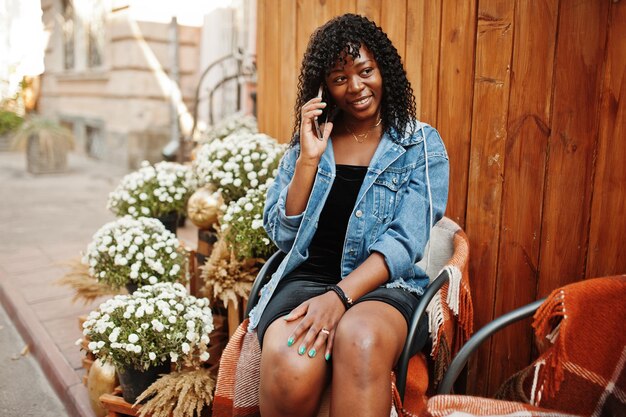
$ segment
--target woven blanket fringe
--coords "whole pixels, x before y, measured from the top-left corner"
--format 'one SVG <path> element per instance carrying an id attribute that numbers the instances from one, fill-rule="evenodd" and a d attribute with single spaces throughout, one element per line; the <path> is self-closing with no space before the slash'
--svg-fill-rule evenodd
<path id="1" fill-rule="evenodd" d="M 469 249 L 466 236 L 462 231 L 458 231 L 454 237 L 455 253 L 443 270 L 447 272 L 449 277 L 449 282 L 445 284 L 427 307 L 427 311 L 429 319 L 429 330 L 432 342 L 431 356 L 435 364 L 433 385 L 437 386 L 443 377 L 451 360 L 452 354 L 457 351 L 469 338 L 473 331 L 473 307 L 469 283 L 469 269 L 467 260 L 469 256 Z M 454 328 L 447 328 L 446 323 L 450 323 Z"/>
<path id="2" fill-rule="evenodd" d="M 545 343 L 547 337 L 554 345 L 539 358 L 539 362 L 543 364 L 539 370 L 534 382 L 533 387 L 536 391 L 531 393 L 531 396 L 538 405 L 543 394 L 552 397 L 557 393 L 564 378 L 564 371 L 563 364 L 569 359 L 565 347 L 565 338 L 558 336 L 567 331 L 567 319 L 565 303 L 566 295 L 565 290 L 561 289 L 557 289 L 550 294 L 547 299 L 536 312 L 533 324 L 536 338 L 539 344 Z"/>

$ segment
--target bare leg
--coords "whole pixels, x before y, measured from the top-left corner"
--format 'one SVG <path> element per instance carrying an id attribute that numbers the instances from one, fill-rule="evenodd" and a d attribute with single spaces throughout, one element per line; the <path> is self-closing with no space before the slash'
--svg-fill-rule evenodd
<path id="1" fill-rule="evenodd" d="M 355 305 L 343 316 L 338 325 L 332 352 L 333 358 L 331 409 L 331 417 L 372 416 L 389 416 L 391 405 L 391 371 L 398 359 L 404 345 L 407 333 L 407 325 L 401 313 L 386 303 L 375 301 L 367 301 Z"/>
<path id="2" fill-rule="evenodd" d="M 323 391 L 326 385 L 330 368 L 325 359 L 323 354 L 311 358 L 306 354 L 298 355 L 298 341 L 289 348 L 286 342 L 300 320 L 288 324 L 281 317 L 270 325 L 265 333 L 261 358 L 260 403 L 260 410 L 263 417 L 286 416 L 312 416 L 317 412 Z"/>

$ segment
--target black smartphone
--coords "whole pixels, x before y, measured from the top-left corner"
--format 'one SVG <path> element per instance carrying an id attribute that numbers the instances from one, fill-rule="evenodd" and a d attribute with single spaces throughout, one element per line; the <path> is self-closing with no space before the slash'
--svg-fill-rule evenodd
<path id="1" fill-rule="evenodd" d="M 317 96 L 318 98 L 322 98 L 322 102 L 327 103 L 327 107 L 324 112 L 326 114 L 324 124 L 329 123 L 327 122 L 332 121 L 337 114 L 340 109 L 336 106 L 330 107 L 331 104 L 327 97 L 324 97 L 324 91 L 325 93 L 324 85 L 320 84 Z M 323 140 L 323 137 L 317 117 L 314 120 L 314 125 L 316 130 L 317 136 L 319 140 Z"/>
<path id="2" fill-rule="evenodd" d="M 314 119 L 314 125 L 315 127 L 318 140 L 323 140 L 323 136 L 319 125 L 318 119 L 316 116 Z M 318 91 L 317 98 L 322 98 L 323 94 L 323 84 L 320 84 L 319 90 Z"/>

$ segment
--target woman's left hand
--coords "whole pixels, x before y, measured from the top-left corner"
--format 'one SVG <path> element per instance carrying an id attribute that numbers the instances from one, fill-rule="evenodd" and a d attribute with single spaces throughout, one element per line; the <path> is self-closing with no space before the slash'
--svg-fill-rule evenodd
<path id="1" fill-rule="evenodd" d="M 300 322 L 288 339 L 288 345 L 291 346 L 300 340 L 303 335 L 305 336 L 298 345 L 298 352 L 301 356 L 306 352 L 310 358 L 315 357 L 325 345 L 325 357 L 327 361 L 330 357 L 336 328 L 339 321 L 345 312 L 345 307 L 337 295 L 332 292 L 328 292 L 310 299 L 304 302 L 290 312 L 291 313 L 283 318 L 289 322 L 302 318 Z"/>

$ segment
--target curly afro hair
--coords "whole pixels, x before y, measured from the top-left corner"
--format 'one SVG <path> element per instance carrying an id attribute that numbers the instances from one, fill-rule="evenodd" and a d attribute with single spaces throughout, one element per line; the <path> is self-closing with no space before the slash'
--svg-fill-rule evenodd
<path id="1" fill-rule="evenodd" d="M 384 128 L 388 132 L 394 129 L 399 135 L 392 135 L 392 140 L 397 141 L 413 129 L 413 122 L 416 117 L 416 106 L 412 88 L 407 78 L 400 56 L 385 32 L 372 21 L 363 16 L 352 14 L 345 14 L 332 19 L 318 29 L 312 34 L 304 56 L 298 82 L 298 94 L 294 109 L 295 117 L 292 145 L 298 140 L 297 135 L 301 121 L 300 109 L 309 100 L 317 95 L 319 87 L 324 81 L 331 68 L 341 59 L 345 61 L 346 56 L 359 57 L 360 46 L 366 46 L 374 56 L 383 79 L 383 96 L 381 104 L 381 116 Z M 320 119 L 326 118 L 325 110 Z M 327 106 L 327 110 L 333 107 Z M 328 97 L 329 102 L 333 99 Z"/>

